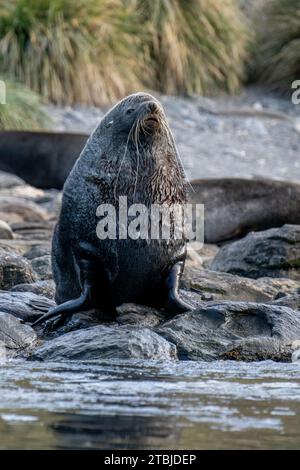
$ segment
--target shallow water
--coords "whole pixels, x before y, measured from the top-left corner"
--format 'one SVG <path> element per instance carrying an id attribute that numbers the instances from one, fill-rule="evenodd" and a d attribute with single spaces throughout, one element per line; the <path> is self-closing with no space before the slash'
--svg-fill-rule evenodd
<path id="1" fill-rule="evenodd" d="M 193 362 L 166 362 L 162 363 L 147 361 L 114 362 L 110 361 L 55 363 L 38 363 L 19 361 L 10 361 L 0 366 L 0 449 L 68 449 L 72 448 L 161 449 L 300 449 L 300 363 L 286 364 L 274 363 L 270 361 L 257 363 L 215 362 L 211 363 Z"/>

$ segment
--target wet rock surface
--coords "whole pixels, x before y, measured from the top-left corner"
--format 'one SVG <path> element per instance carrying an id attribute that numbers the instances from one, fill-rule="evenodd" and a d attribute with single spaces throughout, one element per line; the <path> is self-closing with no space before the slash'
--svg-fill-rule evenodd
<path id="1" fill-rule="evenodd" d="M 40 295 L 30 292 L 14 292 L 0 291 L 0 312 L 8 313 L 14 316 L 27 322 L 32 322 L 38 319 L 41 315 L 43 313 L 55 305 L 54 301 Z"/>
<path id="2" fill-rule="evenodd" d="M 10 289 L 10 291 L 15 292 L 32 292 L 32 293 L 46 297 L 49 299 L 54 299 L 55 293 L 55 285 L 53 280 L 45 280 L 43 281 L 37 281 L 33 283 L 25 284 L 20 284 L 16 285 Z"/>
<path id="3" fill-rule="evenodd" d="M 22 352 L 25 354 L 25 350 L 33 346 L 37 339 L 37 336 L 34 330 L 28 325 L 22 324 L 20 320 L 11 314 L 0 311 L 0 342 L 2 349 L 4 346 L 6 353 L 10 356 L 15 355 Z"/>
<path id="4" fill-rule="evenodd" d="M 287 278 L 281 278 L 277 279 L 265 277 L 258 279 L 250 279 L 246 277 L 204 269 L 200 269 L 190 268 L 187 266 L 184 272 L 182 280 L 182 285 L 187 289 L 197 292 L 203 301 L 216 300 L 232 300 L 262 302 L 274 300 L 279 293 L 282 295 L 296 291 L 298 287 L 298 282 Z"/>
<path id="5" fill-rule="evenodd" d="M 291 279 L 300 280 L 300 226 L 296 225 L 285 225 L 280 228 L 274 228 L 259 232 L 252 232 L 242 239 L 224 246 L 220 250 L 210 265 L 211 269 L 256 279 L 266 276 L 278 278 L 286 277 Z"/>
<path id="6" fill-rule="evenodd" d="M 192 312 L 180 315 L 159 327 L 155 330 L 177 346 L 179 358 L 197 360 L 212 360 L 222 358 L 225 353 L 233 349 L 245 339 L 254 341 L 255 347 L 251 358 L 251 348 L 249 349 L 251 342 L 247 342 L 248 350 L 245 345 L 245 352 L 243 356 L 243 348 L 240 347 L 238 360 L 263 360 L 272 359 L 276 356 L 276 360 L 280 360 L 280 351 L 285 351 L 285 345 L 300 338 L 300 312 L 286 307 L 255 303 L 237 302 L 226 302 L 203 307 Z M 286 351 L 282 359 L 286 360 Z M 237 359 L 232 353 L 231 359 Z M 275 355 L 274 348 L 278 351 Z M 276 340 L 275 343 L 269 339 Z"/>
<path id="7" fill-rule="evenodd" d="M 176 347 L 154 332 L 149 329 L 143 327 L 125 326 L 111 326 L 99 325 L 82 330 L 71 332 L 57 338 L 47 341 L 33 352 L 32 360 L 59 360 L 66 359 L 73 360 L 78 359 L 83 360 L 100 359 L 147 359 L 170 360 L 177 358 Z"/>

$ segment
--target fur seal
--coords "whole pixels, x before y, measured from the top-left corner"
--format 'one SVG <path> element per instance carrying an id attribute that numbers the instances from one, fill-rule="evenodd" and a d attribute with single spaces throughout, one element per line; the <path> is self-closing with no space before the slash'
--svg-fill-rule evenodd
<path id="1" fill-rule="evenodd" d="M 191 181 L 193 191 L 189 191 L 188 200 L 193 203 L 204 204 L 205 224 L 205 243 L 217 243 L 231 239 L 242 237 L 251 231 L 263 230 L 274 227 L 279 227 L 285 224 L 300 224 L 300 184 L 295 182 L 268 179 L 226 178 L 219 178 L 215 179 L 202 179 Z"/>
<path id="2" fill-rule="evenodd" d="M 61 189 L 75 162 L 87 141 L 89 135 L 63 132 L 21 131 L 0 131 L 0 170 L 16 174 L 28 183 L 36 187 L 44 189 Z"/>
<path id="3" fill-rule="evenodd" d="M 107 113 L 92 134 L 70 174 L 64 186 L 61 212 L 54 232 L 52 248 L 52 262 L 54 278 L 56 285 L 56 301 L 58 306 L 39 319 L 34 325 L 58 315 L 65 315 L 92 308 L 98 308 L 114 319 L 117 306 L 128 301 L 161 308 L 174 315 L 192 308 L 178 297 L 178 286 L 184 264 L 186 254 L 185 239 L 140 239 L 98 239 L 96 232 L 97 222 L 96 209 L 102 204 L 115 205 L 120 196 L 127 196 L 128 206 L 136 202 L 150 208 L 154 204 L 181 205 L 186 202 L 186 180 L 173 138 L 160 103 L 150 94 L 138 93 L 126 97 Z"/>

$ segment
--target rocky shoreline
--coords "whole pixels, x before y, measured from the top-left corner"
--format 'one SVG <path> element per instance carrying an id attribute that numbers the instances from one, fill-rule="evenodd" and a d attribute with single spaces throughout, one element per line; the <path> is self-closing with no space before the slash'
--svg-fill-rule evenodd
<path id="1" fill-rule="evenodd" d="M 113 359 L 188 360 L 212 361 L 217 359 L 245 361 L 270 360 L 287 362 L 296 357 L 300 348 L 300 226 L 293 225 L 252 233 L 241 239 L 220 246 L 190 243 L 180 294 L 193 305 L 195 310 L 167 319 L 165 312 L 142 306 L 130 304 L 119 307 L 117 321 L 112 324 L 98 312 L 92 311 L 74 315 L 63 324 L 56 320 L 48 322 L 45 327 L 31 328 L 30 323 L 55 304 L 50 255 L 52 231 L 58 214 L 61 195 L 58 191 L 37 189 L 28 185 L 17 177 L 1 172 L 0 178 L 0 354 L 2 358 L 21 357 L 28 360 L 45 361 Z"/>

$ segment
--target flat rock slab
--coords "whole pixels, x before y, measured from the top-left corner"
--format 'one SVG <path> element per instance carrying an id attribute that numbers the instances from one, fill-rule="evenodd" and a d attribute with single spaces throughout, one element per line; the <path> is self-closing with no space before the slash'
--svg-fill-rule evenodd
<path id="1" fill-rule="evenodd" d="M 201 300 L 206 301 L 215 300 L 213 301 L 224 300 L 239 301 L 262 302 L 272 301 L 279 293 L 292 293 L 299 287 L 299 282 L 286 278 L 279 279 L 266 277 L 257 279 L 251 279 L 244 277 L 227 273 L 214 271 L 206 269 L 185 268 L 182 280 L 182 286 L 199 294 Z"/>
<path id="2" fill-rule="evenodd" d="M 25 283 L 29 283 L 33 282 L 37 280 L 37 276 L 33 270 L 28 260 L 19 255 L 8 252 L 2 249 L 0 251 L 0 289 L 9 289 L 15 285 Z"/>
<path id="3" fill-rule="evenodd" d="M 156 333 L 146 328 L 137 328 L 133 326 L 126 326 L 112 325 L 110 326 L 100 325 L 76 331 L 71 332 L 46 342 L 40 347 L 35 350 L 32 356 L 33 360 L 80 360 L 103 359 L 142 359 L 165 360 L 176 359 L 177 355 L 175 346 Z"/>
<path id="4" fill-rule="evenodd" d="M 33 345 L 37 339 L 37 336 L 35 332 L 31 327 L 20 322 L 20 320 L 13 316 L 7 313 L 0 311 L 0 344 L 5 347 L 7 352 L 14 352 L 33 346 Z"/>
<path id="5" fill-rule="evenodd" d="M 25 284 L 19 284 L 10 289 L 11 292 L 30 292 L 40 296 L 42 296 L 52 300 L 55 296 L 55 284 L 53 280 L 41 280 L 43 281 L 38 281 L 33 283 Z"/>
<path id="6" fill-rule="evenodd" d="M 286 277 L 297 280 L 300 279 L 300 225 L 285 225 L 280 228 L 275 228 L 259 232 L 252 232 L 242 239 L 224 246 L 220 249 L 210 266 L 212 270 L 225 272 L 255 279 L 266 276 L 275 278 Z"/>
<path id="7" fill-rule="evenodd" d="M 283 306 L 276 306 L 265 304 L 238 302 L 226 302 L 202 307 L 192 312 L 180 315 L 154 330 L 177 346 L 179 358 L 197 360 L 213 360 L 221 358 L 223 354 L 240 341 L 246 338 L 276 339 L 280 345 L 294 341 L 300 338 L 300 312 Z M 273 345 L 266 344 L 265 349 L 260 355 L 260 359 L 268 360 L 274 357 Z"/>
<path id="8" fill-rule="evenodd" d="M 51 307 L 55 306 L 55 302 L 43 296 L 37 295 L 31 292 L 14 292 L 0 291 L 0 311 L 8 313 L 27 322 L 32 322 L 36 320 L 40 317 L 42 313 L 46 312 Z"/>

